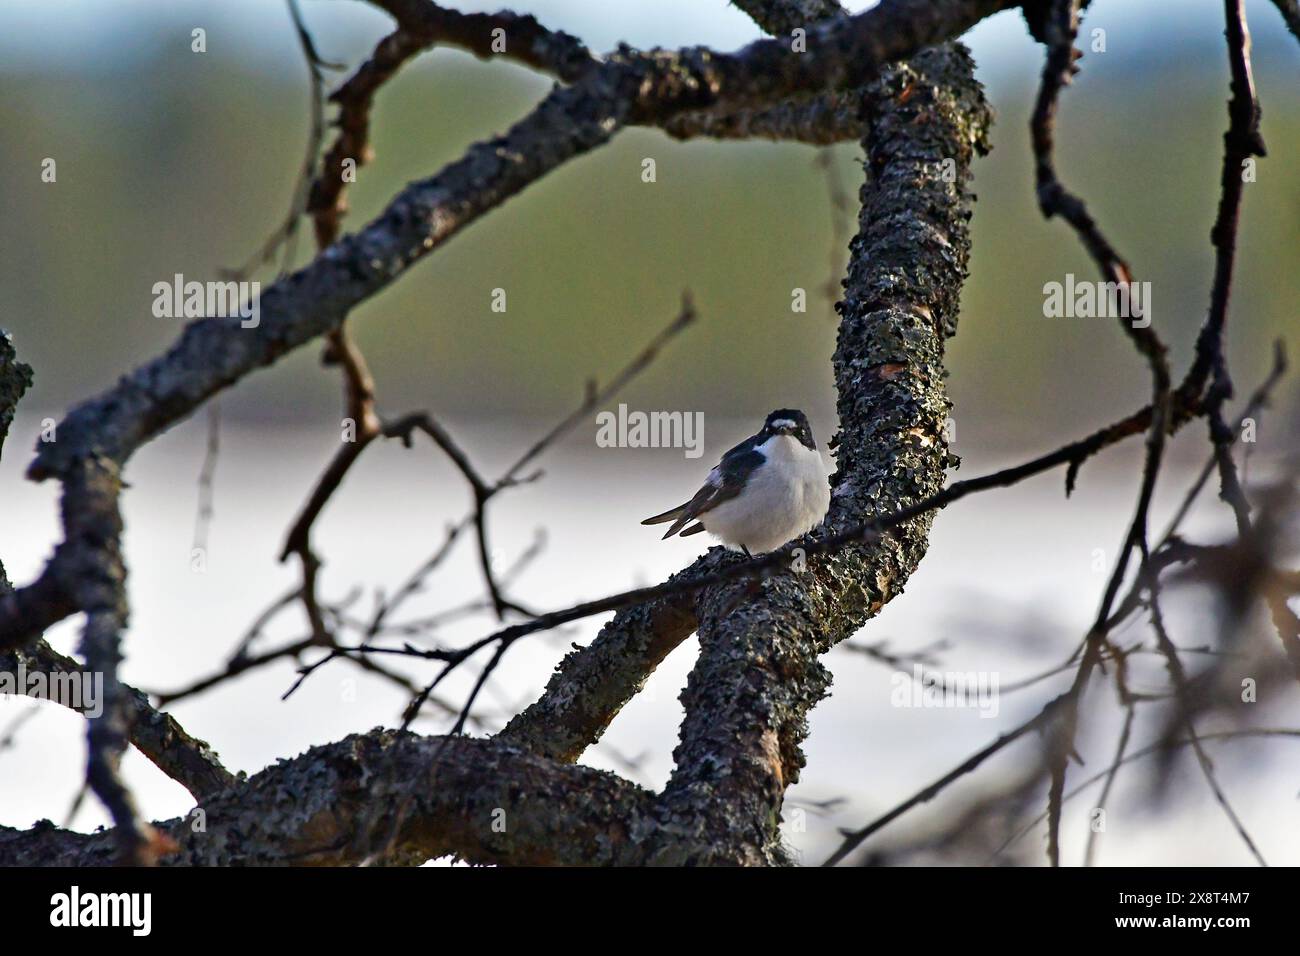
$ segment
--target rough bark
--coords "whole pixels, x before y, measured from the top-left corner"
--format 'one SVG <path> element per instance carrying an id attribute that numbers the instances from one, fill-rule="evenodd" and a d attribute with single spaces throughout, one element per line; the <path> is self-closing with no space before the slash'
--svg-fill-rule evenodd
<path id="1" fill-rule="evenodd" d="M 662 660 L 697 628 L 692 600 L 675 595 L 623 609 L 601 629 L 592 644 L 568 654 L 557 667 L 540 698 L 510 721 L 498 736 L 553 759 L 571 763 L 600 738 L 613 718 L 641 689 Z M 707 575 L 726 558 L 716 548 L 672 578 Z"/>
<path id="2" fill-rule="evenodd" d="M 939 490 L 950 458 L 943 429 L 949 406 L 943 383 L 944 339 L 955 331 L 959 296 L 969 254 L 970 196 L 965 188 L 972 156 L 987 147 L 989 111 L 973 78 L 973 65 L 964 47 L 953 45 L 926 53 L 887 73 L 870 91 L 866 139 L 869 179 L 863 187 L 859 232 L 853 242 L 835 359 L 840 430 L 831 511 L 820 535 L 897 510 Z M 799 778 L 808 711 L 829 692 L 830 674 L 818 658 L 837 642 L 849 636 L 899 592 L 925 552 L 930 517 L 911 521 L 879 541 L 808 561 L 807 567 L 756 583 L 741 583 L 705 592 L 698 606 L 701 655 L 683 696 L 686 712 L 672 778 L 661 801 L 674 822 L 688 821 L 689 838 L 675 840 L 669 855 L 687 846 L 690 863 L 773 863 L 785 861 L 777 828 L 784 791 Z M 955 175 L 944 181 L 948 160 Z"/>
<path id="3" fill-rule="evenodd" d="M 389 862 L 414 864 L 450 853 L 475 863 L 599 865 L 623 862 L 631 838 L 647 826 L 654 795 L 607 772 L 560 765 L 496 741 L 458 737 L 422 737 L 382 729 L 311 749 L 207 798 L 198 813 L 157 824 L 159 831 L 176 842 L 180 849 L 162 860 L 167 865 L 332 865 L 357 863 L 370 853 L 370 834 L 357 822 L 369 820 L 381 836 L 400 818 Z M 25 832 L 0 826 L 0 865 L 110 866 L 119 859 L 114 831 L 85 834 L 63 830 L 46 821 Z M 428 779 L 408 804 L 412 778 Z"/>
<path id="4" fill-rule="evenodd" d="M 664 132 L 676 139 L 703 137 L 719 139 L 766 139 L 783 142 L 797 141 L 813 145 L 825 145 L 861 139 L 862 129 L 858 107 L 861 97 L 856 91 L 834 91 L 814 96 L 793 98 L 770 107 L 741 108 L 729 111 L 686 112 L 660 123 Z"/>

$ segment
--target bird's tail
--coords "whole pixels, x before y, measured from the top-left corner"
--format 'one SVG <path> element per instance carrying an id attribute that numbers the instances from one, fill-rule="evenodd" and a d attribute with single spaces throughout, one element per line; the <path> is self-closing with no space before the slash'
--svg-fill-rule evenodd
<path id="1" fill-rule="evenodd" d="M 688 505 L 683 504 L 660 514 L 643 520 L 641 525 L 651 525 L 663 523 L 671 521 L 679 517 Z"/>

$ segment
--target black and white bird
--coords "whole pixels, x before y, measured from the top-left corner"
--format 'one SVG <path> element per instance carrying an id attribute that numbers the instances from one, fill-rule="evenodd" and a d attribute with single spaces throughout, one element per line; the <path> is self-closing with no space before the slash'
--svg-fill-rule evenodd
<path id="1" fill-rule="evenodd" d="M 729 450 L 710 472 L 702 488 L 687 503 L 641 522 L 646 525 L 673 522 L 663 539 L 708 531 L 730 547 L 750 553 L 773 551 L 821 523 L 829 507 L 830 493 L 825 465 L 815 443 L 807 417 L 796 409 L 779 409 L 769 414 L 761 431 Z"/>

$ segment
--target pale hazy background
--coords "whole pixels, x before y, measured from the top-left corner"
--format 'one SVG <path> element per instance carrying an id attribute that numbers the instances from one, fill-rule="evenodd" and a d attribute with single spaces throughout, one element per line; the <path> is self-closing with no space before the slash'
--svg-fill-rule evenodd
<path id="1" fill-rule="evenodd" d="M 619 398 L 634 408 L 704 411 L 706 459 L 689 461 L 679 452 L 596 449 L 594 420 L 545 457 L 546 479 L 495 501 L 495 539 L 506 562 L 546 528 L 547 551 L 518 582 L 519 599 L 549 609 L 662 578 L 702 551 L 701 538 L 663 543 L 637 520 L 689 496 L 706 467 L 775 406 L 804 406 L 823 445 L 836 426 L 829 363 L 836 322 L 822 288 L 844 262 L 817 150 L 792 144 L 675 142 L 654 131 L 628 130 L 491 214 L 355 313 L 352 328 L 370 360 L 385 413 L 432 409 L 490 475 L 580 400 L 586 377 L 608 378 L 673 316 L 681 288 L 693 289 L 701 320 Z M 180 272 L 201 280 L 244 261 L 283 217 L 308 134 L 306 74 L 282 3 L 7 1 L 0 9 L 0 321 L 36 374 L 0 463 L 0 555 L 16 585 L 31 580 L 58 538 L 55 489 L 21 479 L 40 425 L 167 346 L 178 324 L 152 317 L 152 284 Z M 207 425 L 199 414 L 135 456 L 124 501 L 132 613 L 123 675 L 139 687 L 168 690 L 218 667 L 258 611 L 295 582 L 297 569 L 275 563 L 284 531 L 338 441 L 339 381 L 309 346 L 225 396 L 207 574 L 192 573 L 189 556 Z M 998 116 L 992 156 L 976 164 L 975 252 L 949 368 L 962 476 L 1010 464 L 1122 416 L 1146 400 L 1147 375 L 1111 321 L 1042 317 L 1042 283 L 1093 270 L 1064 224 L 1043 222 L 1034 204 L 1026 124 L 1042 56 L 1016 13 L 986 21 L 968 37 Z M 1154 321 L 1183 368 L 1207 305 L 1227 81 L 1219 3 L 1097 1 L 1084 26 L 1107 29 L 1107 53 L 1087 53 L 1059 120 L 1059 166 L 1152 289 Z M 1091 622 L 1105 579 L 1091 568 L 1096 547 L 1112 557 L 1130 516 L 1141 447 L 1135 442 L 1086 467 L 1074 498 L 1064 500 L 1059 473 L 959 504 L 938 519 L 927 558 L 903 595 L 856 639 L 907 652 L 944 642 L 943 670 L 998 670 L 1005 684 L 1062 660 Z M 891 708 L 889 669 L 836 650 L 834 695 L 813 712 L 807 766 L 790 806 L 842 797 L 845 802 L 788 837 L 809 863 L 834 847 L 837 827 L 862 825 L 1038 709 L 1060 681 L 1003 698 L 1000 715 Z M 1246 194 L 1229 348 L 1241 392 L 1263 376 L 1277 335 L 1300 353 L 1295 310 L 1300 297 L 1300 51 L 1268 2 L 1248 2 L 1269 155 Z M 375 162 L 362 170 L 345 228 L 358 229 L 406 182 L 429 174 L 523 114 L 552 82 L 518 67 L 441 49 L 418 59 L 381 93 L 374 114 Z M 396 587 L 469 503 L 460 477 L 429 448 L 371 447 L 316 528 L 327 596 Z M 404 699 L 345 663 L 330 664 L 282 704 L 293 668 L 277 665 L 174 708 L 185 727 L 215 745 L 229 767 L 252 772 L 312 745 L 396 721 Z M 1139 813 L 1144 764 L 1120 775 L 1100 863 L 1248 863 L 1193 765 L 1160 814 Z M 736 48 L 759 35 L 745 15 L 719 1 L 515 3 L 602 51 L 617 44 Z M 0 823 L 24 827 L 43 815 L 62 822 L 82 778 L 82 721 L 45 704 L 0 757 Z M 1214 751 L 1229 794 L 1272 863 L 1300 863 L 1295 741 L 1233 743 Z M 654 787 L 666 780 L 681 710 L 676 697 L 694 660 L 694 641 L 675 651 L 586 762 L 624 772 L 617 756 L 647 756 L 635 778 Z M 304 0 L 304 11 L 323 56 L 355 66 L 391 28 L 387 17 L 359 2 Z M 591 639 L 595 619 L 512 650 L 485 707 L 503 718 L 533 698 L 570 642 Z M 1287 383 L 1252 452 L 1251 477 L 1263 476 L 1296 447 L 1295 385 Z M 153 818 L 185 813 L 189 796 L 133 752 L 126 773 Z M 411 616 L 477 595 L 479 580 L 468 540 Z M 1154 523 L 1161 528 L 1203 452 L 1199 424 L 1177 439 Z M 951 793 L 958 802 L 994 784 L 1032 749 L 1011 750 Z M 1064 859 L 1077 863 L 1087 831 L 1087 795 L 1066 806 Z M 1292 684 L 1283 699 L 1260 702 L 1258 725 L 1300 725 L 1300 696 Z M 1212 618 L 1192 605 L 1172 622 L 1182 644 L 1212 641 Z M 1089 776 L 1109 760 L 1114 726 L 1097 726 L 1080 738 Z M 1230 529 L 1211 493 L 1189 532 L 1207 540 Z M 857 196 L 860 150 L 849 144 L 833 150 L 835 175 Z M 442 640 L 472 640 L 492 626 L 482 617 L 445 630 Z M 952 806 L 943 798 L 900 823 L 926 828 Z M 303 633 L 295 610 L 268 633 L 267 646 Z M 0 736 L 32 703 L 0 700 Z M 106 819 L 91 799 L 73 822 L 87 829 Z M 790 288 L 810 290 L 809 313 L 790 313 Z M 1016 847 L 1041 862 L 1041 828 Z M 58 160 L 58 184 L 39 182 L 42 158 Z M 61 650 L 75 647 L 74 623 L 51 632 Z M 207 29 L 208 53 L 189 52 L 193 27 Z M 489 310 L 494 287 L 508 290 L 508 313 Z M 645 156 L 657 159 L 658 182 L 639 181 Z M 448 684 L 448 697 L 464 695 L 473 671 Z"/>

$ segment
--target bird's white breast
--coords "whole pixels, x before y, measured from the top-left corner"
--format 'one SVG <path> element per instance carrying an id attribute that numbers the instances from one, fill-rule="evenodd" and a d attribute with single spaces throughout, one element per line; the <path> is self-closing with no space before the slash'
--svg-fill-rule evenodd
<path id="1" fill-rule="evenodd" d="M 767 460 L 753 471 L 740 494 L 705 513 L 700 519 L 705 529 L 729 545 L 746 548 L 755 553 L 773 550 L 812 529 L 824 518 L 829 505 L 830 495 L 825 466 L 819 453 L 788 435 L 773 436 L 756 449 Z"/>

